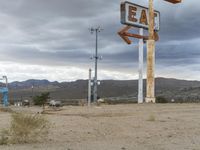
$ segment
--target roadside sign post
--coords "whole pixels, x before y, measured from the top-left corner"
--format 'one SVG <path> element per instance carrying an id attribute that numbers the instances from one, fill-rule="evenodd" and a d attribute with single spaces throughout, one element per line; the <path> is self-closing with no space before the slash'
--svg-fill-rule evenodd
<path id="1" fill-rule="evenodd" d="M 153 4 L 153 0 L 149 0 L 149 38 L 147 42 L 147 71 L 146 88 L 146 95 L 145 102 L 150 103 L 150 102 L 154 103 L 156 102 L 155 93 L 155 70 L 154 72 L 155 64 L 155 48 L 154 31 L 154 13 Z"/>
<path id="2" fill-rule="evenodd" d="M 155 92 L 155 41 L 159 41 L 159 37 L 157 33 L 159 31 L 160 27 L 160 14 L 158 11 L 154 11 L 153 2 L 153 0 L 149 0 L 149 8 L 148 8 L 132 3 L 126 1 L 121 3 L 121 23 L 126 25 L 128 25 L 118 32 L 119 36 L 128 44 L 130 44 L 133 42 L 128 38 L 131 37 L 139 39 L 140 39 L 139 44 L 139 52 L 143 52 L 143 48 L 142 40 L 148 41 L 147 42 L 147 72 L 146 91 L 146 95 L 145 102 L 150 103 L 156 103 Z M 139 53 L 139 72 L 138 93 L 138 103 L 142 102 L 141 98 L 142 99 L 141 95 L 143 91 L 141 86 L 142 82 L 141 80 L 142 76 L 141 77 L 142 72 L 141 68 L 143 61 L 140 57 L 141 57 L 142 53 Z M 141 29 L 139 34 L 128 33 L 128 30 L 132 28 L 133 27 L 147 29 L 149 32 L 147 36 L 143 35 Z M 166 1 L 174 4 L 179 3 L 183 0 L 164 0 Z"/>
<path id="3" fill-rule="evenodd" d="M 138 103 L 143 103 L 143 54 L 144 44 L 143 39 L 140 39 L 139 42 L 139 74 L 138 89 Z M 143 28 L 140 28 L 139 31 L 139 35 L 143 36 Z"/>
<path id="4" fill-rule="evenodd" d="M 121 4 L 121 23 L 127 25 L 138 28 L 143 28 L 148 30 L 149 26 L 149 9 L 146 7 L 136 4 L 126 1 L 122 3 Z M 160 27 L 160 12 L 156 11 L 152 14 L 154 15 L 153 17 L 155 21 L 155 25 L 154 27 L 155 31 L 159 31 Z"/>
<path id="5" fill-rule="evenodd" d="M 145 101 L 148 103 L 156 103 L 155 92 L 155 36 L 154 32 L 155 28 L 154 29 L 155 18 L 154 13 L 153 0 L 149 0 L 149 30 L 148 28 L 149 34 L 149 38 L 147 42 L 147 73 L 146 90 L 146 96 Z M 181 0 L 164 0 L 166 1 L 174 4 L 179 3 L 181 3 Z"/>
<path id="6" fill-rule="evenodd" d="M 148 12 L 149 12 L 148 8 L 132 3 L 128 2 L 123 2 L 121 5 L 121 23 L 129 26 L 127 26 L 118 32 L 118 33 L 123 40 L 128 44 L 130 44 L 133 42 L 128 38 L 131 37 L 139 39 L 139 71 L 138 90 L 138 103 L 143 103 L 143 59 L 144 39 L 146 42 L 149 38 L 149 35 L 145 36 L 142 28 L 147 29 L 149 28 Z M 153 25 L 154 29 L 153 29 L 153 39 L 155 34 L 157 38 L 154 39 L 158 40 L 158 36 L 154 31 L 158 31 L 160 27 L 160 13 L 157 11 L 152 11 L 154 12 L 153 15 L 155 19 L 155 25 Z M 128 33 L 128 30 L 132 28 L 132 26 L 138 28 L 139 28 L 139 34 Z"/>

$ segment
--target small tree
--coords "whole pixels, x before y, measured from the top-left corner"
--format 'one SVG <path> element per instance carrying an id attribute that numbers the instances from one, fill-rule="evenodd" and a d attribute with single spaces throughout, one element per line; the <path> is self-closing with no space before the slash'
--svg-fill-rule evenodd
<path id="1" fill-rule="evenodd" d="M 50 97 L 49 95 L 51 94 L 49 92 L 45 92 L 41 94 L 42 95 L 36 96 L 34 98 L 34 104 L 36 105 L 43 106 L 43 110 L 45 105 L 45 104 Z"/>
<path id="2" fill-rule="evenodd" d="M 156 96 L 156 103 L 168 103 L 167 99 L 166 98 L 162 96 L 158 96 L 157 98 Z"/>

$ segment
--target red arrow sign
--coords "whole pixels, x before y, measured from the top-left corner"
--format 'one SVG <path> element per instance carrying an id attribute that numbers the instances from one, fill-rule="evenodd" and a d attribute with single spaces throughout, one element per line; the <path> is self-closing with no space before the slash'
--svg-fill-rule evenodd
<path id="1" fill-rule="evenodd" d="M 133 27 L 129 26 L 125 26 L 125 27 L 121 29 L 118 33 L 121 38 L 128 44 L 131 44 L 132 42 L 129 38 L 129 37 L 133 37 L 134 38 L 148 40 L 148 36 L 144 36 L 136 34 L 130 33 L 128 33 L 128 30 Z M 154 40 L 157 41 L 159 40 L 159 36 L 158 36 L 157 32 L 154 32 Z"/>
<path id="2" fill-rule="evenodd" d="M 130 39 L 129 40 L 128 36 L 126 36 L 123 34 L 128 32 L 127 31 L 132 27 L 129 26 L 125 26 L 127 27 L 122 28 L 118 33 L 121 38 L 128 44 L 131 44 L 132 43 Z"/>
<path id="3" fill-rule="evenodd" d="M 181 1 L 183 0 L 164 0 L 166 1 L 174 4 L 179 3 L 183 2 Z"/>

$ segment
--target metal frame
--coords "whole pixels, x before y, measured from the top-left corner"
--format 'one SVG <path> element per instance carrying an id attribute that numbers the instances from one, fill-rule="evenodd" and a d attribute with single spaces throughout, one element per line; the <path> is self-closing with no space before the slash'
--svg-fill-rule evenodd
<path id="1" fill-rule="evenodd" d="M 122 16 L 126 16 L 126 11 L 125 10 L 127 9 L 123 8 L 122 8 L 124 4 L 125 7 L 125 4 L 135 5 L 136 6 L 149 10 L 148 7 L 146 7 L 133 3 L 132 3 L 128 1 L 124 1 L 126 2 L 122 2 L 120 8 L 121 6 L 121 23 L 129 26 L 133 26 L 139 28 L 144 28 L 142 29 L 148 30 L 148 27 L 147 27 L 136 25 L 131 24 L 126 22 L 125 19 L 126 21 L 125 17 Z M 155 31 L 159 31 L 160 30 L 161 16 L 159 11 L 156 10 L 153 12 L 157 12 L 159 16 L 158 15 L 159 19 L 159 29 Z"/>

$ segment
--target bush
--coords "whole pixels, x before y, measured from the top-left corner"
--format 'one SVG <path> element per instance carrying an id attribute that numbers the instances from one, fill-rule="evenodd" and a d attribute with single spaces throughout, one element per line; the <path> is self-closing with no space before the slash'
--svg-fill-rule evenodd
<path id="1" fill-rule="evenodd" d="M 8 130 L 5 130 L 5 129 L 1 131 L 0 136 L 0 145 L 7 145 L 8 143 L 9 138 L 9 134 Z"/>
<path id="2" fill-rule="evenodd" d="M 0 112 L 5 112 L 12 113 L 13 111 L 11 108 L 7 107 L 0 107 Z"/>
<path id="3" fill-rule="evenodd" d="M 156 103 L 168 103 L 167 99 L 165 97 L 159 96 L 157 97 L 156 98 Z"/>
<path id="4" fill-rule="evenodd" d="M 47 136 L 48 132 L 49 123 L 48 122 L 45 118 L 40 115 L 36 114 L 38 115 L 25 114 L 27 115 L 20 113 L 13 113 L 11 117 L 12 118 L 10 127 L 8 130 L 4 130 L 9 132 L 2 132 L 1 135 L 0 144 L 18 144 L 27 143 L 38 142 L 42 140 Z"/>
<path id="5" fill-rule="evenodd" d="M 40 96 L 36 96 L 33 98 L 35 106 L 36 105 L 43 106 L 43 109 L 46 102 L 47 104 L 47 100 L 51 97 L 49 97 L 50 93 L 48 92 L 44 92 L 46 93 L 42 93 Z"/>
<path id="6" fill-rule="evenodd" d="M 148 119 L 146 120 L 148 121 L 152 121 L 153 123 L 156 119 L 154 115 L 150 115 Z"/>

